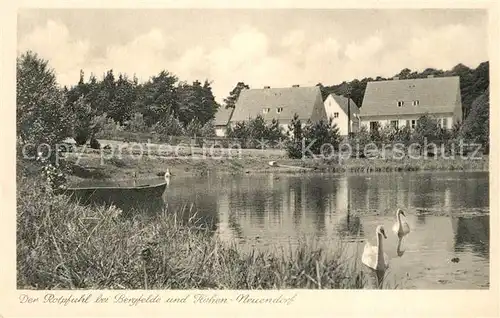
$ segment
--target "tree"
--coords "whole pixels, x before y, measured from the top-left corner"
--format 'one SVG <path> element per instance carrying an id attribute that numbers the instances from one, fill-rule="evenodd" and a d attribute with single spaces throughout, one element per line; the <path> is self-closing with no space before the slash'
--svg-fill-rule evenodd
<path id="1" fill-rule="evenodd" d="M 173 112 L 165 114 L 162 119 L 152 126 L 151 130 L 164 137 L 171 136 L 181 136 L 185 134 L 184 128 L 182 124 L 174 114 Z"/>
<path id="2" fill-rule="evenodd" d="M 244 140 L 248 139 L 249 135 L 249 131 L 247 123 L 243 121 L 239 122 L 236 122 L 234 126 L 234 127 L 229 126 L 227 130 L 228 136 L 230 138 L 235 138 Z"/>
<path id="3" fill-rule="evenodd" d="M 160 72 L 157 76 L 152 77 L 149 81 L 142 86 L 139 103 L 136 105 L 139 107 L 138 111 L 143 114 L 147 126 L 151 126 L 159 121 L 162 121 L 164 117 L 168 114 L 178 115 L 178 109 L 177 90 L 174 85 L 179 80 L 176 76 L 164 70 Z"/>
<path id="4" fill-rule="evenodd" d="M 35 53 L 28 51 L 17 58 L 17 78 L 16 97 L 17 107 L 16 111 L 17 131 L 18 137 L 24 144 L 30 143 L 36 146 L 45 143 L 52 147 L 66 138 L 71 132 L 73 120 L 71 110 L 65 107 L 65 93 L 58 87 L 54 72 L 49 66 L 47 61 L 42 59 Z"/>
<path id="5" fill-rule="evenodd" d="M 89 103 L 85 99 L 82 95 L 77 101 L 73 103 L 72 107 L 74 114 L 74 138 L 78 146 L 79 145 L 84 145 L 88 140 L 93 138 L 104 126 L 106 122 L 106 113 L 99 115 L 97 113 L 98 111 L 92 108 Z"/>
<path id="6" fill-rule="evenodd" d="M 350 137 L 351 142 L 350 144 L 354 153 L 358 155 L 360 157 L 364 157 L 366 156 L 365 151 L 366 146 L 372 142 L 370 133 L 365 125 L 362 125 L 357 133 Z"/>
<path id="7" fill-rule="evenodd" d="M 265 120 L 264 119 L 261 115 L 258 115 L 257 117 L 250 120 L 248 124 L 248 134 L 250 138 L 258 141 L 267 139 L 267 131 L 268 131 Z"/>
<path id="8" fill-rule="evenodd" d="M 237 101 L 242 90 L 245 89 L 249 89 L 250 87 L 246 84 L 243 82 L 238 82 L 234 89 L 230 92 L 229 96 L 223 100 L 226 108 L 234 108 Z"/>
<path id="9" fill-rule="evenodd" d="M 429 149 L 424 149 L 425 144 L 429 145 L 431 143 L 435 143 L 441 140 L 442 135 L 441 134 L 441 129 L 438 124 L 437 120 L 426 114 L 420 117 L 417 121 L 412 140 L 414 143 L 418 143 L 420 146 L 420 153 Z"/>
<path id="10" fill-rule="evenodd" d="M 188 136 L 199 136 L 201 135 L 200 130 L 201 132 L 202 125 L 197 119 L 193 119 L 185 128 L 185 131 Z"/>
<path id="11" fill-rule="evenodd" d="M 203 125 L 213 118 L 219 106 L 216 102 L 211 89 L 211 85 L 207 80 L 203 85 L 198 81 L 196 81 L 191 85 L 184 82 L 179 83 L 177 90 L 178 110 L 178 119 L 186 126 L 194 120 Z"/>
<path id="12" fill-rule="evenodd" d="M 135 113 L 132 117 L 127 123 L 126 127 L 128 131 L 135 132 L 147 132 L 148 128 L 141 113 Z"/>
<path id="13" fill-rule="evenodd" d="M 286 145 L 286 149 L 287 153 L 290 158 L 302 158 L 302 144 L 304 137 L 304 133 L 303 129 L 302 124 L 297 113 L 295 113 L 293 118 L 288 126 L 287 134 L 288 138 Z"/>
<path id="14" fill-rule="evenodd" d="M 397 130 L 394 135 L 394 142 L 403 144 L 407 146 L 411 142 L 412 134 L 411 129 L 409 126 L 405 125 L 404 127 L 397 129 Z"/>
<path id="15" fill-rule="evenodd" d="M 481 144 L 484 150 L 489 151 L 489 88 L 487 88 L 485 92 L 473 101 L 471 108 L 470 116 L 464 121 L 461 131 L 460 135 L 463 139 L 469 143 L 474 143 Z"/>
<path id="16" fill-rule="evenodd" d="M 396 134 L 397 136 L 398 129 L 393 126 L 390 124 L 386 124 L 380 131 L 380 141 L 384 144 L 392 144 L 395 140 Z"/>
<path id="17" fill-rule="evenodd" d="M 375 122 L 374 126 L 372 127 L 370 127 L 370 136 L 371 142 L 372 142 L 379 146 L 383 141 L 383 137 L 381 131 L 381 126 L 379 122 Z"/>
<path id="18" fill-rule="evenodd" d="M 216 135 L 215 130 L 215 126 L 213 120 L 209 120 L 201 129 L 201 136 L 206 137 L 215 137 Z"/>
<path id="19" fill-rule="evenodd" d="M 275 143 L 286 137 L 283 132 L 282 128 L 279 124 L 279 122 L 277 119 L 273 119 L 271 123 L 268 125 L 266 133 L 266 137 L 270 142 Z"/>
<path id="20" fill-rule="evenodd" d="M 134 102 L 136 98 L 137 93 L 135 84 L 126 77 L 128 76 L 120 74 L 118 79 L 115 84 L 115 93 L 113 94 L 114 98 L 109 105 L 109 109 L 107 111 L 109 117 L 113 118 L 116 122 L 123 123 L 131 118 L 133 111 Z"/>
<path id="21" fill-rule="evenodd" d="M 335 123 L 333 123 L 333 118 L 331 118 L 327 121 L 322 120 L 315 122 L 308 122 L 304 130 L 305 144 L 307 149 L 309 149 L 311 153 L 316 154 L 327 156 L 333 155 L 334 151 L 339 149 L 340 139 L 339 129 Z"/>

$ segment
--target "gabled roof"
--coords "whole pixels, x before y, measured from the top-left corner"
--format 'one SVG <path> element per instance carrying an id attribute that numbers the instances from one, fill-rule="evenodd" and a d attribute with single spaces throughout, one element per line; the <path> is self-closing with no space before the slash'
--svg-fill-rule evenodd
<path id="1" fill-rule="evenodd" d="M 380 81 L 368 82 L 359 116 L 407 115 L 431 113 L 446 113 L 453 112 L 457 106 L 461 104 L 460 95 L 460 85 L 458 76 L 451 77 L 441 77 L 417 79 L 397 80 Z M 404 105 L 400 108 L 397 101 L 403 101 Z M 418 105 L 414 106 L 413 101 L 418 101 Z"/>
<path id="2" fill-rule="evenodd" d="M 231 121 L 246 121 L 250 118 L 254 118 L 261 114 L 265 121 L 270 121 L 274 118 L 283 121 L 290 121 L 296 112 L 301 120 L 307 120 L 311 118 L 315 104 L 319 102 L 322 106 L 322 99 L 319 87 L 314 86 L 312 87 L 294 87 L 278 88 L 248 89 L 242 90 L 236 104 L 235 109 Z M 269 112 L 264 114 L 263 110 L 269 107 Z M 279 114 L 277 108 L 283 108 Z"/>
<path id="3" fill-rule="evenodd" d="M 230 120 L 232 115 L 234 111 L 234 108 L 226 108 L 223 106 L 221 106 L 215 115 L 214 125 L 219 126 L 227 125 Z"/>
<path id="4" fill-rule="evenodd" d="M 348 98 L 341 95 L 337 95 L 332 93 L 333 94 L 329 94 L 336 102 L 347 115 L 348 107 Z M 351 114 L 357 114 L 359 113 L 359 109 L 355 103 L 351 98 L 350 100 L 350 110 Z"/>

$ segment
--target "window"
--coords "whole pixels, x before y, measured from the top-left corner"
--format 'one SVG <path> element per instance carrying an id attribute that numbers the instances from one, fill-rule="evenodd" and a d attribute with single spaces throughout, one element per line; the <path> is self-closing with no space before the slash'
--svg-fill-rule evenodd
<path id="1" fill-rule="evenodd" d="M 414 129 L 415 129 L 416 125 L 416 120 L 411 120 L 411 128 Z"/>
<path id="2" fill-rule="evenodd" d="M 339 113 L 338 112 L 334 112 L 334 118 L 338 118 L 339 117 Z"/>
<path id="3" fill-rule="evenodd" d="M 410 120 L 406 120 L 406 127 L 410 127 Z"/>
<path id="4" fill-rule="evenodd" d="M 378 122 L 376 121 L 371 121 L 370 124 L 370 131 L 372 131 L 377 130 L 378 126 Z"/>
<path id="5" fill-rule="evenodd" d="M 404 101 L 398 101 L 398 107 L 402 107 L 404 105 Z"/>
<path id="6" fill-rule="evenodd" d="M 419 100 L 414 100 L 413 102 L 413 106 L 418 106 L 419 104 Z"/>
<path id="7" fill-rule="evenodd" d="M 438 118 L 437 121 L 438 127 L 440 128 L 444 127 L 442 125 L 442 118 Z"/>
<path id="8" fill-rule="evenodd" d="M 270 109 L 268 108 L 264 108 L 263 110 L 263 114 L 265 114 L 269 113 Z"/>
<path id="9" fill-rule="evenodd" d="M 276 109 L 277 113 L 281 113 L 283 111 L 283 107 L 279 107 Z"/>
<path id="10" fill-rule="evenodd" d="M 448 118 L 443 118 L 443 128 L 448 129 Z"/>
<path id="11" fill-rule="evenodd" d="M 398 128 L 398 122 L 399 124 L 398 120 L 395 120 L 391 121 L 391 126 L 396 129 Z"/>

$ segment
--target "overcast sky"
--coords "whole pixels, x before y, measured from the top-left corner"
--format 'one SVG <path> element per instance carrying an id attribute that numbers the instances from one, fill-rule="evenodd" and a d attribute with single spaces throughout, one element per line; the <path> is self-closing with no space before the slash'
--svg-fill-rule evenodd
<path id="1" fill-rule="evenodd" d="M 104 10 L 76 9 L 46 10 L 21 10 L 18 16 L 18 54 L 30 49 L 47 59 L 56 72 L 60 85 L 73 85 L 77 83 L 80 69 L 84 69 L 86 80 L 92 71 L 99 79 L 106 70 L 113 69 L 115 73 L 134 74 L 143 81 L 165 69 L 175 74 L 182 80 L 211 80 L 216 100 L 221 101 L 232 89 L 238 81 L 243 81 L 253 87 L 259 88 L 265 85 L 281 87 L 297 84 L 302 86 L 318 84 L 332 85 L 357 78 L 393 75 L 405 67 L 415 70 L 422 70 L 428 67 L 448 69 L 460 62 L 472 68 L 487 60 L 487 12 L 479 10 L 350 10 L 328 9 L 227 10 L 205 9 Z"/>

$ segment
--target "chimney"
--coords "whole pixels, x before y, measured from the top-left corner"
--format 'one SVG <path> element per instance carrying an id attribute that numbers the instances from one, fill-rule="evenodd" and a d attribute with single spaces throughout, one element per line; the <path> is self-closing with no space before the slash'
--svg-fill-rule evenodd
<path id="1" fill-rule="evenodd" d="M 435 76 L 431 74 L 432 75 L 427 75 L 427 78 L 433 78 Z"/>
<path id="2" fill-rule="evenodd" d="M 395 76 L 391 79 L 395 80 L 399 80 L 399 77 L 397 76 Z"/>
<path id="3" fill-rule="evenodd" d="M 300 87 L 300 85 L 296 84 L 294 85 L 291 86 L 293 87 Z"/>
<path id="4" fill-rule="evenodd" d="M 269 86 L 264 86 L 264 89 L 269 89 L 271 87 Z"/>

